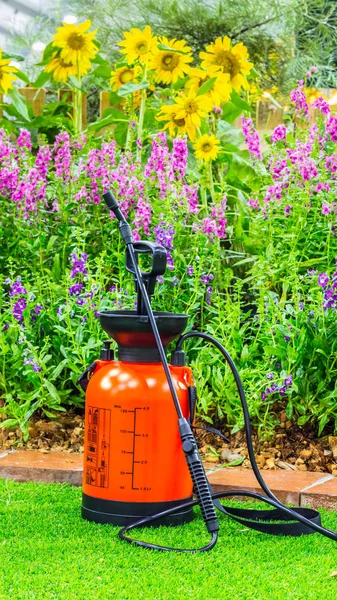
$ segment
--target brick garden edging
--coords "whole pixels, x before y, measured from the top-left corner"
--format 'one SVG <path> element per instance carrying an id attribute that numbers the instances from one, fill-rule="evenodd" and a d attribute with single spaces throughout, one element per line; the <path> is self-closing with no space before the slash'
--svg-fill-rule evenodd
<path id="1" fill-rule="evenodd" d="M 82 483 L 83 461 L 83 454 L 78 454 L 63 452 L 55 452 L 45 453 L 33 450 L 0 451 L 0 478 L 24 482 L 29 481 L 51 483 L 68 483 L 79 487 Z M 262 472 L 267 484 L 273 492 L 281 501 L 301 506 L 317 508 L 325 508 L 337 510 L 337 478 L 325 473 L 296 471 L 271 470 Z M 234 467 L 230 468 L 219 468 L 208 472 L 209 480 L 215 492 L 235 490 L 261 491 L 252 470 Z"/>

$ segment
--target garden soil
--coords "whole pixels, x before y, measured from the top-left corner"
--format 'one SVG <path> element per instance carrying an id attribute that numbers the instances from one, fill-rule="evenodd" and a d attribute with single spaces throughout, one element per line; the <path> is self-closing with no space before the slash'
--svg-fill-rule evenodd
<path id="1" fill-rule="evenodd" d="M 266 440 L 259 439 L 257 433 L 253 431 L 253 443 L 258 465 L 261 470 L 270 470 L 279 469 L 305 471 L 328 472 L 337 477 L 337 436 L 328 435 L 318 438 L 314 428 L 310 426 L 300 427 L 289 422 L 283 410 L 279 415 L 279 425 L 272 436 Z M 80 410 L 59 414 L 52 420 L 36 416 L 31 419 L 29 427 L 30 438 L 24 443 L 20 429 L 12 430 L 0 429 L 0 449 L 20 448 L 35 449 L 43 453 L 47 453 L 55 451 L 64 451 L 70 453 L 83 453 L 84 445 L 84 414 Z M 221 465 L 251 468 L 245 438 L 245 434 L 242 430 L 232 435 L 228 431 L 223 431 L 224 435 L 229 439 L 229 443 L 224 443 L 222 439 L 209 432 L 198 429 L 197 434 L 199 449 L 207 468 L 215 468 Z M 198 421 L 199 428 L 203 428 L 208 425 Z"/>

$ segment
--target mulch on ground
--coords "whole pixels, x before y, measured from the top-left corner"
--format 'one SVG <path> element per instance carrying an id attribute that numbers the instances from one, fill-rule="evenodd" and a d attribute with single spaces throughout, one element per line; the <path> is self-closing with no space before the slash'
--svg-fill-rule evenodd
<path id="1" fill-rule="evenodd" d="M 279 414 L 280 426 L 276 428 L 274 435 L 266 441 L 259 440 L 257 433 L 253 431 L 253 443 L 258 465 L 261 470 L 277 469 L 324 472 L 337 476 L 337 436 L 328 435 L 318 438 L 314 428 L 309 425 L 302 427 L 294 425 L 286 419 L 285 412 Z M 43 452 L 64 451 L 70 453 L 82 453 L 84 449 L 84 414 L 80 409 L 57 414 L 55 420 L 35 416 L 31 418 L 29 429 L 30 437 L 27 443 L 23 441 L 20 429 L 10 430 L 0 428 L 0 449 L 26 448 L 30 450 L 39 450 Z M 230 436 L 230 431 L 222 431 L 231 443 L 226 443 L 220 438 L 210 433 L 198 429 L 197 434 L 199 449 L 204 460 L 211 466 L 220 465 L 250 467 L 244 430 Z M 206 427 L 206 423 L 197 423 L 201 427 Z"/>

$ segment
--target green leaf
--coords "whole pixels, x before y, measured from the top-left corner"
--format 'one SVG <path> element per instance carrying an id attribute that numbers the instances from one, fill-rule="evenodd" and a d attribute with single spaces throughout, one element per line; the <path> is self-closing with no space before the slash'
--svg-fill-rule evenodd
<path id="1" fill-rule="evenodd" d="M 282 348 L 274 346 L 264 346 L 264 352 L 269 355 L 278 357 L 282 357 L 284 354 L 284 352 Z"/>
<path id="2" fill-rule="evenodd" d="M 232 467 L 240 465 L 244 462 L 245 458 L 246 457 L 242 457 L 242 458 L 234 460 L 228 463 L 226 463 L 226 467 Z"/>
<path id="3" fill-rule="evenodd" d="M 125 123 L 119 123 L 116 127 L 114 131 L 114 138 L 120 147 L 125 147 L 127 135 L 127 124 Z"/>
<path id="4" fill-rule="evenodd" d="M 55 243 L 58 238 L 58 236 L 54 235 L 55 236 L 51 236 L 48 242 L 47 249 L 46 247 L 46 252 L 48 253 Z"/>
<path id="5" fill-rule="evenodd" d="M 11 59 L 21 62 L 25 60 L 25 58 L 24 56 L 19 54 L 7 53 L 4 50 L 2 53 L 2 58 L 5 59 Z"/>
<path id="6" fill-rule="evenodd" d="M 222 119 L 228 122 L 229 123 L 233 123 L 237 117 L 239 117 L 242 112 L 241 108 L 240 108 L 231 102 L 228 102 L 221 106 L 223 112 L 222 113 Z"/>
<path id="7" fill-rule="evenodd" d="M 53 381 L 58 378 L 65 366 L 67 365 L 68 359 L 65 359 L 59 363 L 51 375 L 51 378 Z"/>
<path id="8" fill-rule="evenodd" d="M 26 121 L 30 121 L 29 112 L 29 107 L 27 102 L 26 101 L 16 88 L 12 88 L 14 89 L 9 90 L 7 94 L 11 99 L 14 107 L 18 112 Z"/>
<path id="9" fill-rule="evenodd" d="M 128 121 L 126 114 L 122 111 L 116 108 L 111 107 L 104 110 L 103 117 L 104 118 L 109 117 L 115 120 L 116 121 Z"/>
<path id="10" fill-rule="evenodd" d="M 250 72 L 249 75 L 252 78 L 260 78 L 261 76 L 261 74 L 254 68 L 256 67 L 253 67 Z"/>
<path id="11" fill-rule="evenodd" d="M 223 120 L 219 120 L 217 127 L 217 131 L 216 134 L 223 144 L 235 145 L 239 152 L 239 147 L 244 141 L 244 137 L 242 132 L 240 129 L 233 127 L 227 122 Z"/>
<path id="12" fill-rule="evenodd" d="M 112 107 L 120 105 L 121 101 L 121 99 L 118 95 L 117 93 L 112 91 L 109 95 L 109 102 Z"/>
<path id="13" fill-rule="evenodd" d="M 243 111 L 251 112 L 251 108 L 249 104 L 245 102 L 235 90 L 232 90 L 231 97 L 231 99 L 232 103 Z"/>
<path id="14" fill-rule="evenodd" d="M 28 85 L 30 85 L 30 81 L 26 74 L 21 71 L 22 70 L 16 69 L 15 74 L 19 79 L 23 81 Z"/>
<path id="15" fill-rule="evenodd" d="M 44 71 L 42 71 L 35 81 L 32 83 L 32 87 L 39 88 L 43 87 L 49 80 L 51 76 L 51 74 Z"/>
<path id="16" fill-rule="evenodd" d="M 182 89 L 185 85 L 189 78 L 188 76 L 187 76 L 183 78 L 179 78 L 176 83 L 172 85 L 172 87 L 174 90 L 178 90 Z"/>
<path id="17" fill-rule="evenodd" d="M 0 424 L 0 428 L 13 428 L 17 426 L 18 424 L 18 419 L 6 419 L 6 420 L 1 422 Z"/>
<path id="18" fill-rule="evenodd" d="M 111 77 L 111 67 L 107 64 L 102 64 L 99 66 L 90 73 L 90 75 L 92 75 L 106 79 L 110 79 Z"/>
<path id="19" fill-rule="evenodd" d="M 217 78 L 215 77 L 213 77 L 203 83 L 199 89 L 196 95 L 197 96 L 199 96 L 209 92 L 212 89 Z"/>
<path id="20" fill-rule="evenodd" d="M 118 90 L 118 96 L 123 97 L 140 90 L 146 89 L 148 88 L 150 84 L 146 81 L 141 81 L 143 82 L 137 83 L 129 82 L 121 86 Z"/>
<path id="21" fill-rule="evenodd" d="M 60 280 L 61 271 L 60 266 L 60 258 L 59 254 L 55 254 L 54 259 L 52 270 L 53 278 L 56 283 Z"/>
<path id="22" fill-rule="evenodd" d="M 69 75 L 69 80 L 76 89 L 79 90 L 83 92 L 85 92 L 86 91 L 82 88 L 81 83 L 75 76 L 71 75 Z"/>
<path id="23" fill-rule="evenodd" d="M 289 400 L 286 407 L 286 415 L 288 420 L 291 420 L 293 416 L 294 410 L 293 405 L 291 401 L 292 400 Z"/>
<path id="24" fill-rule="evenodd" d="M 57 49 L 53 46 L 53 42 L 50 42 L 46 47 L 43 54 L 42 59 L 40 63 L 37 64 L 41 65 L 45 65 L 49 62 L 52 57 L 52 56 L 55 52 L 56 55 Z"/>
<path id="25" fill-rule="evenodd" d="M 171 47 L 164 44 L 158 44 L 157 48 L 160 50 L 165 51 L 173 52 L 183 54 L 189 54 L 189 51 L 184 51 L 174 48 Z"/>
<path id="26" fill-rule="evenodd" d="M 53 400 L 57 402 L 59 404 L 61 401 L 61 399 L 55 386 L 47 379 L 44 380 L 44 385 L 47 389 L 49 393 Z"/>
<path id="27" fill-rule="evenodd" d="M 297 424 L 301 426 L 305 425 L 309 420 L 310 419 L 310 415 L 304 415 L 298 418 L 300 419 L 297 420 Z M 317 434 L 320 435 L 320 432 Z M 323 427 L 322 428 L 323 430 Z"/>
<path id="28" fill-rule="evenodd" d="M 115 123 L 116 119 L 113 117 L 108 116 L 88 125 L 87 130 L 85 131 L 92 132 L 97 132 L 106 127 Z"/>

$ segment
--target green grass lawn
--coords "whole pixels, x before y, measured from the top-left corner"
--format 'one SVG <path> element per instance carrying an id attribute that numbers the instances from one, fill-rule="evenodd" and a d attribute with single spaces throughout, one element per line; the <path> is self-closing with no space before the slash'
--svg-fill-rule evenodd
<path id="1" fill-rule="evenodd" d="M 133 547 L 117 538 L 118 528 L 90 523 L 83 520 L 80 513 L 81 490 L 67 485 L 21 484 L 0 479 L 0 600 L 7 600 L 64 600 L 185 600 L 254 600 L 299 600 L 304 599 L 335 600 L 337 596 L 337 577 L 330 577 L 331 572 L 337 571 L 337 543 L 318 535 L 298 538 L 278 538 L 247 530 L 240 525 L 221 516 L 219 542 L 213 551 L 203 554 L 185 554 L 161 553 Z M 205 544 L 209 539 L 197 510 L 196 517 L 191 524 L 178 528 L 162 528 L 138 531 L 143 539 L 171 545 L 192 547 Z M 323 510 L 323 524 L 337 530 L 337 514 Z"/>

